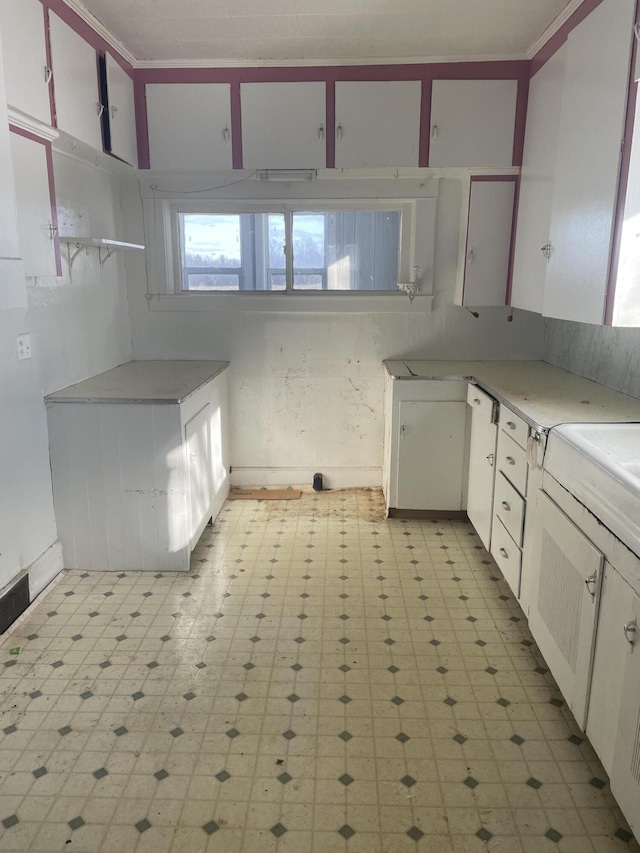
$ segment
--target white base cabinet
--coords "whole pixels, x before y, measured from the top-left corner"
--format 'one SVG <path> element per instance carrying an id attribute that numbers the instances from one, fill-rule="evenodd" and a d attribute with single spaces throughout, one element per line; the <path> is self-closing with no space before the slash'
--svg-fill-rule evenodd
<path id="1" fill-rule="evenodd" d="M 179 402 L 141 402 L 120 400 L 111 402 L 57 402 L 49 396 L 47 403 L 55 513 L 66 568 L 104 570 L 188 571 L 191 553 L 209 519 L 217 515 L 229 491 L 227 412 L 227 376 L 226 369 Z"/>

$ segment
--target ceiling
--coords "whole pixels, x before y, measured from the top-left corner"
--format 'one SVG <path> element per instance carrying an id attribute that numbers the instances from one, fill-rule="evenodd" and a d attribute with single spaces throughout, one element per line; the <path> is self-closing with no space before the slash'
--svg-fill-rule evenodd
<path id="1" fill-rule="evenodd" d="M 459 59 L 522 57 L 566 7 L 576 8 L 578 0 L 66 0 L 71 5 L 89 10 L 127 49 L 137 60 L 170 63 L 245 64 L 267 62 L 426 61 L 436 58 Z"/>

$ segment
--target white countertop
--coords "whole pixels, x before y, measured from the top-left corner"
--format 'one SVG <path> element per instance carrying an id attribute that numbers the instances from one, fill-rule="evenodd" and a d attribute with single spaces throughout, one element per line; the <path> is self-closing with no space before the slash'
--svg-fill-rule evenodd
<path id="1" fill-rule="evenodd" d="M 228 366 L 228 362 L 218 361 L 156 360 L 152 361 L 132 361 L 46 396 L 44 401 L 48 404 L 59 403 L 122 403 L 177 404 L 182 402 L 201 386 L 212 380 Z"/>
<path id="2" fill-rule="evenodd" d="M 386 370 L 398 380 L 433 379 L 437 380 L 456 379 L 470 379 L 499 400 L 507 404 L 533 426 L 540 429 L 548 429 L 563 423 L 585 423 L 640 422 L 640 400 L 621 393 L 541 361 L 423 361 L 406 359 L 385 362 Z"/>

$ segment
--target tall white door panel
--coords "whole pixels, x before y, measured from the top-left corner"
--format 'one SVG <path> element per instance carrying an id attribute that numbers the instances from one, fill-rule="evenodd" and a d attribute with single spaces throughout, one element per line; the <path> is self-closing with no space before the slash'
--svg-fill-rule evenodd
<path id="1" fill-rule="evenodd" d="M 326 164 L 326 101 L 325 84 L 321 82 L 287 82 L 283 83 L 241 83 L 241 105 L 243 152 L 243 165 L 245 169 L 324 168 Z"/>
<path id="2" fill-rule="evenodd" d="M 133 166 L 137 166 L 137 144 L 135 118 L 134 91 L 133 80 L 121 67 L 111 55 L 106 53 L 106 65 L 111 153 Z"/>
<path id="3" fill-rule="evenodd" d="M 529 616 L 530 628 L 553 675 L 579 726 L 585 729 L 600 592 L 603 570 L 603 555 L 568 518 L 544 492 L 537 503 L 537 516 L 530 521 L 540 524 L 541 534 L 537 547 L 537 575 L 532 584 L 532 598 Z"/>
<path id="4" fill-rule="evenodd" d="M 462 473 L 464 461 L 465 421 L 465 404 L 461 402 L 415 402 L 401 401 L 399 405 L 399 420 L 397 486 L 397 506 L 402 509 L 460 510 L 462 506 Z"/>
<path id="5" fill-rule="evenodd" d="M 469 472 L 467 502 L 467 514 L 486 549 L 489 550 L 491 541 L 497 436 L 498 429 L 494 412 L 495 401 L 476 386 L 470 384 L 467 402 L 471 409 L 471 429 L 469 459 Z"/>
<path id="6" fill-rule="evenodd" d="M 342 81 L 335 84 L 335 125 L 336 131 L 335 154 L 335 164 L 337 168 L 404 166 L 418 167 L 419 159 L 421 91 L 421 81 Z"/>
<path id="7" fill-rule="evenodd" d="M 49 91 L 51 72 L 47 66 L 45 34 L 45 22 L 43 4 L 38 0 L 1 0 L 0 5 L 0 33 L 2 40 L 2 52 L 5 72 L 7 103 L 47 124 L 51 124 L 51 112 Z"/>
<path id="8" fill-rule="evenodd" d="M 460 166 L 512 166 L 517 93 L 517 80 L 433 80 L 431 115 L 431 135 L 429 165 L 433 167 Z"/>
<path id="9" fill-rule="evenodd" d="M 513 219 L 515 181 L 472 181 L 471 184 L 463 298 L 463 304 L 473 306 L 498 306 L 506 304 Z"/>
<path id="10" fill-rule="evenodd" d="M 621 146 L 624 128 L 635 0 L 604 0 L 568 37 L 564 87 L 558 135 L 557 157 L 550 232 L 551 254 L 548 267 L 543 307 L 543 316 L 597 324 L 603 323 L 613 223 L 616 203 Z"/>
<path id="11" fill-rule="evenodd" d="M 45 145 L 15 133 L 10 133 L 11 151 L 16 192 L 17 218 L 20 252 L 24 262 L 25 276 L 56 276 L 56 247 L 57 235 L 53 227 L 49 175 Z"/>
<path id="12" fill-rule="evenodd" d="M 230 96 L 230 84 L 146 84 L 146 98 L 151 168 L 157 170 L 182 171 L 228 170 L 232 168 L 232 150 Z"/>
<path id="13" fill-rule="evenodd" d="M 544 248 L 549 240 L 554 179 L 566 52 L 566 43 L 554 55 L 536 74 L 530 82 L 525 141 L 520 186 L 511 298 L 512 307 L 542 313 L 547 265 Z"/>
<path id="14" fill-rule="evenodd" d="M 211 514 L 211 505 L 214 493 L 212 448 L 211 443 L 211 408 L 208 403 L 184 425 L 184 445 L 186 456 L 186 468 L 188 479 L 190 521 L 189 525 L 190 539 L 190 549 L 194 548 Z"/>
<path id="15" fill-rule="evenodd" d="M 50 34 L 57 123 L 59 129 L 97 149 L 102 150 L 102 133 L 100 117 L 102 106 L 100 102 L 97 61 L 96 51 L 55 14 L 50 13 Z"/>

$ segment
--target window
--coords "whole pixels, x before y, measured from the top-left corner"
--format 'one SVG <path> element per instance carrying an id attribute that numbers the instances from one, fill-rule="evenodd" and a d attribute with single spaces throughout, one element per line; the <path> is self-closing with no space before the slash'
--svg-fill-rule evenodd
<path id="1" fill-rule="evenodd" d="M 220 292 L 396 291 L 400 256 L 402 217 L 400 210 L 318 210 L 221 213 L 179 210 L 177 214 L 177 229 L 180 248 L 181 291 Z"/>

